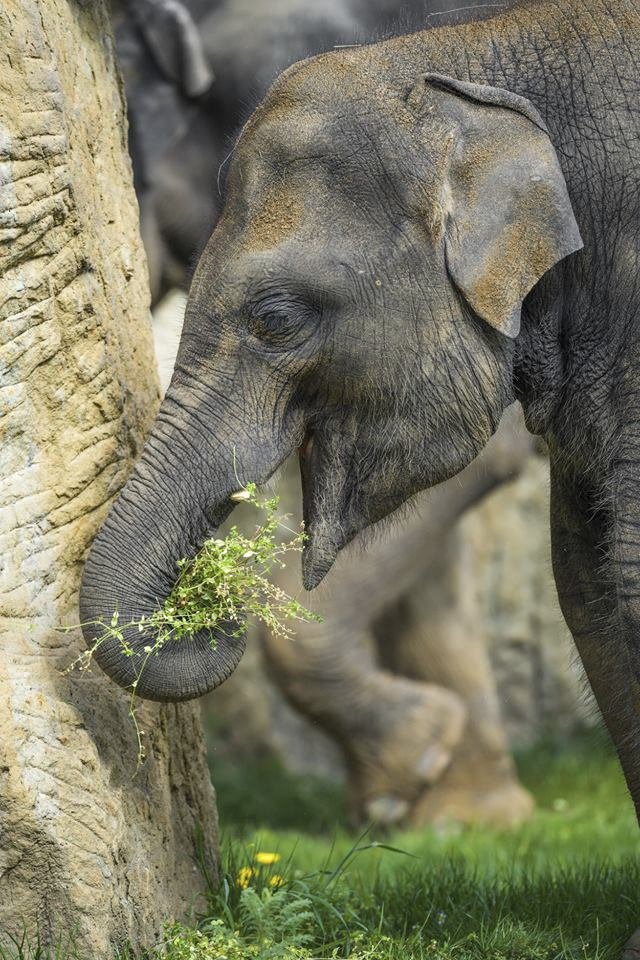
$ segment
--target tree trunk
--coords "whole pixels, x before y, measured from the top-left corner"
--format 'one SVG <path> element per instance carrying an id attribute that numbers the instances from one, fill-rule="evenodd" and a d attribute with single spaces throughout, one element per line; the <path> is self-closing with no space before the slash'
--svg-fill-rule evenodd
<path id="1" fill-rule="evenodd" d="M 140 244 L 123 115 L 123 103 L 106 6 L 98 0 L 83 5 L 69 0 L 4 0 L 0 13 L 0 631 L 3 652 L 0 667 L 0 929 L 14 933 L 27 929 L 47 944 L 72 932 L 80 954 L 95 960 L 113 957 L 113 947 L 128 940 L 136 948 L 155 939 L 165 919 L 183 916 L 202 894 L 204 883 L 196 862 L 197 835 L 202 828 L 211 868 L 215 866 L 217 831 L 215 803 L 206 765 L 198 707 L 145 704 L 139 715 L 147 737 L 147 760 L 136 776 L 136 738 L 127 714 L 127 695 L 100 673 L 64 676 L 63 671 L 82 648 L 79 629 L 65 635 L 59 626 L 78 622 L 77 593 L 84 555 L 113 498 L 122 485 L 157 409 L 158 389 L 150 326 L 145 258 Z"/>

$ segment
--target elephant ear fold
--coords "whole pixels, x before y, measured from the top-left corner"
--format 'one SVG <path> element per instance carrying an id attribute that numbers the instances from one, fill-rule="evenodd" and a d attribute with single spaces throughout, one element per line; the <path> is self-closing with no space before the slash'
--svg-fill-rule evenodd
<path id="1" fill-rule="evenodd" d="M 214 76 L 205 54 L 198 28 L 186 6 L 179 0 L 133 0 L 131 5 L 137 24 L 158 67 L 165 77 L 181 89 L 187 97 L 196 97 L 205 93 L 211 86 Z"/>
<path id="2" fill-rule="evenodd" d="M 558 262 L 583 246 L 558 158 L 546 126 L 535 107 L 525 99 L 502 89 L 462 82 L 430 73 L 425 78 L 447 119 L 453 121 L 454 134 L 444 195 L 446 265 L 453 283 L 473 311 L 499 332 L 513 338 L 519 334 L 522 301 L 546 272 Z"/>

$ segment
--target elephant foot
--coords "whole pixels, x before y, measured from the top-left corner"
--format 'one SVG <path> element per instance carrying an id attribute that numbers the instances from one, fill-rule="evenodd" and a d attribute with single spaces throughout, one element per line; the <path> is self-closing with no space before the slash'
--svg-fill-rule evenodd
<path id="1" fill-rule="evenodd" d="M 534 808 L 533 797 L 514 779 L 493 783 L 480 781 L 479 785 L 473 786 L 473 777 L 469 776 L 468 785 L 447 784 L 445 776 L 442 781 L 424 792 L 410 811 L 408 821 L 413 826 L 433 826 L 440 827 L 453 823 L 500 828 L 515 828 L 530 818 Z M 640 960 L 640 952 L 635 959 Z M 627 960 L 632 960 L 631 954 Z"/>
<path id="2" fill-rule="evenodd" d="M 462 701 L 457 695 L 443 688 L 389 675 L 377 678 L 375 694 L 377 736 L 371 728 L 361 731 L 349 746 L 350 768 L 350 789 L 352 806 L 358 818 L 391 825 L 405 818 L 412 804 L 426 786 L 436 782 L 447 768 L 461 738 L 466 718 L 466 711 Z"/>
<path id="3" fill-rule="evenodd" d="M 626 944 L 623 951 L 622 960 L 640 960 L 640 927 L 632 936 Z"/>

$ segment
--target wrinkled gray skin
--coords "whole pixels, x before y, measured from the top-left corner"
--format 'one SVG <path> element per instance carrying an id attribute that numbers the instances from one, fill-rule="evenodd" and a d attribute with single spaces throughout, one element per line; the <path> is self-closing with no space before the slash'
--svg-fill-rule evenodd
<path id="1" fill-rule="evenodd" d="M 127 94 L 130 129 L 130 144 L 141 214 L 141 227 L 148 259 L 153 303 L 175 285 L 187 289 L 196 260 L 217 221 L 221 205 L 221 190 L 227 163 L 238 131 L 279 73 L 293 62 L 343 43 L 352 43 L 440 22 L 447 10 L 464 8 L 472 0 L 316 0 L 315 4 L 304 0 L 220 0 L 206 4 L 192 0 L 173 0 L 173 21 L 164 6 L 167 0 L 146 0 L 143 11 L 131 0 L 116 18 L 116 42 Z M 191 95 L 183 74 L 188 64 L 205 59 L 216 79 Z M 184 17 L 192 17 L 193 31 L 185 33 Z M 179 5 L 183 16 L 174 16 Z"/>
<path id="2" fill-rule="evenodd" d="M 194 276 L 174 377 L 143 455 L 92 548 L 82 587 L 82 619 L 110 616 L 115 607 L 135 617 L 154 609 L 173 584 L 176 558 L 190 554 L 230 511 L 230 495 L 240 482 L 264 481 L 296 446 L 301 450 L 307 542 L 302 567 L 306 587 L 320 583 L 341 548 L 364 527 L 387 515 L 417 491 L 460 472 L 487 442 L 508 402 L 520 397 L 530 430 L 545 437 L 551 454 L 553 563 L 560 600 L 615 745 L 636 807 L 640 810 L 639 532 L 638 349 L 640 226 L 638 83 L 640 16 L 635 0 L 540 0 L 479 24 L 433 30 L 373 46 L 327 54 L 291 68 L 279 79 L 244 131 L 232 161 L 225 209 Z M 237 663 L 242 643 L 221 638 L 213 651 L 204 637 L 168 646 L 146 671 L 141 694 L 157 699 L 185 699 L 224 681 Z M 137 664 L 105 644 L 99 654 L 102 667 L 121 684 L 131 684 Z M 626 957 L 640 957 L 638 937 Z"/>

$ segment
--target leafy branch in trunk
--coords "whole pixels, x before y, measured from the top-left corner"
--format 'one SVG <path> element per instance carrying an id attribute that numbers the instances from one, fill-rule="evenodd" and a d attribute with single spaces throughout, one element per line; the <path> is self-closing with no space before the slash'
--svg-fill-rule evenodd
<path id="1" fill-rule="evenodd" d="M 178 560 L 178 576 L 170 593 L 160 608 L 149 615 L 122 624 L 118 610 L 114 611 L 109 622 L 93 621 L 82 626 L 97 626 L 101 631 L 92 645 L 75 659 L 66 672 L 76 668 L 85 671 L 91 666 L 95 654 L 106 641 L 116 641 L 124 658 L 141 657 L 141 663 L 131 687 L 129 713 L 136 729 L 139 765 L 144 759 L 143 732 L 139 726 L 136 714 L 136 688 L 151 657 L 158 656 L 167 643 L 186 642 L 195 634 L 207 633 L 212 647 L 217 647 L 216 633 L 234 637 L 247 632 L 246 617 L 263 622 L 273 634 L 288 639 L 295 637 L 295 621 L 317 621 L 321 619 L 271 581 L 269 575 L 273 567 L 285 567 L 285 554 L 301 551 L 305 540 L 305 532 L 290 530 L 286 524 L 288 515 L 278 516 L 279 497 L 260 499 L 255 484 L 250 484 L 231 496 L 232 500 L 253 505 L 265 516 L 251 536 L 245 536 L 234 524 L 225 539 L 215 538 L 208 539 L 193 558 Z M 149 640 L 141 654 L 125 636 L 133 628 Z M 286 530 L 292 536 L 283 542 L 276 538 L 280 528 Z"/>

